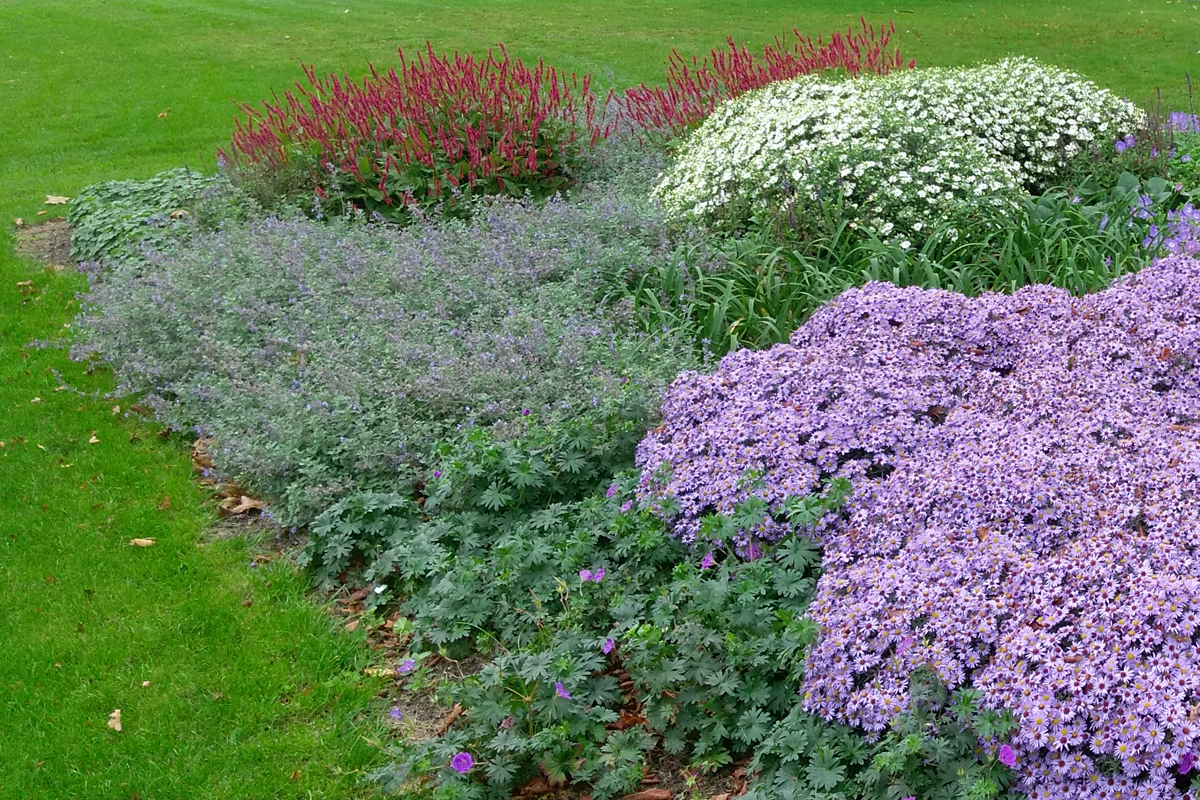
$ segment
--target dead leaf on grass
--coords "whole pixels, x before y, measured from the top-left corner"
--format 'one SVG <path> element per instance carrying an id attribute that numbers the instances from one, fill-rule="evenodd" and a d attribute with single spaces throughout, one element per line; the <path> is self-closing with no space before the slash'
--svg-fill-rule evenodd
<path id="1" fill-rule="evenodd" d="M 620 800 L 671 800 L 673 794 L 669 791 L 664 789 L 648 789 L 623 796 Z"/>
<path id="2" fill-rule="evenodd" d="M 292 772 L 290 776 L 290 780 L 294 782 L 300 780 L 302 773 L 300 769 L 297 769 Z"/>
<path id="3" fill-rule="evenodd" d="M 96 436 L 94 430 L 88 441 L 89 444 L 97 444 L 101 442 Z"/>
<path id="4" fill-rule="evenodd" d="M 120 414 L 121 410 L 120 406 L 119 405 L 115 405 L 112 409 L 112 413 L 114 416 Z"/>
<path id="5" fill-rule="evenodd" d="M 160 119 L 164 119 L 168 117 L 170 110 L 169 108 L 158 113 L 157 118 Z"/>
<path id="6" fill-rule="evenodd" d="M 121 709 L 117 708 L 109 715 L 107 725 L 111 729 L 117 732 L 122 732 L 121 713 Z"/>
<path id="7" fill-rule="evenodd" d="M 159 510 L 171 510 L 171 500 L 169 495 L 164 495 L 161 501 L 156 505 Z"/>
<path id="8" fill-rule="evenodd" d="M 129 545 L 135 547 L 150 547 L 157 544 L 156 538 L 135 538 L 130 540 Z"/>
<path id="9" fill-rule="evenodd" d="M 19 218 L 19 217 L 14 219 L 14 225 L 17 227 L 21 227 L 25 224 L 23 218 Z"/>
<path id="10" fill-rule="evenodd" d="M 51 195 L 47 195 L 46 198 L 45 204 L 50 205 L 58 205 L 70 203 L 70 198 L 65 196 Z"/>

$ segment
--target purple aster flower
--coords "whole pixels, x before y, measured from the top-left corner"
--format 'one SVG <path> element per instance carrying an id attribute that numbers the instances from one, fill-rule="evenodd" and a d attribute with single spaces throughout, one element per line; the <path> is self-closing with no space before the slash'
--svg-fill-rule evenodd
<path id="1" fill-rule="evenodd" d="M 471 754 L 464 751 L 456 754 L 451 761 L 450 766 L 459 773 L 464 774 L 468 772 L 474 765 L 474 760 Z"/>
<path id="2" fill-rule="evenodd" d="M 715 560 L 712 551 L 708 551 L 702 559 L 700 563 L 700 570 L 706 570 L 713 566 Z"/>
<path id="3" fill-rule="evenodd" d="M 573 699 L 571 695 L 564 686 L 562 682 L 555 682 L 555 690 L 558 697 L 569 700 Z"/>
<path id="4" fill-rule="evenodd" d="M 610 654 L 615 648 L 615 641 L 611 638 L 606 638 L 602 646 L 602 652 L 606 655 Z"/>
<path id="5" fill-rule="evenodd" d="M 1177 769 L 1178 774 L 1185 775 L 1191 771 L 1195 765 L 1197 757 L 1195 751 L 1187 751 L 1180 760 Z"/>
<path id="6" fill-rule="evenodd" d="M 579 571 L 579 577 L 582 582 L 591 582 L 593 579 L 593 574 L 589 569 L 584 569 Z"/>
<path id="7" fill-rule="evenodd" d="M 389 716 L 394 720 L 399 721 L 403 719 L 403 713 L 401 709 L 397 707 L 390 708 Z"/>
<path id="8" fill-rule="evenodd" d="M 1005 766 L 1010 768 L 1014 766 L 1016 762 L 1016 755 L 1011 746 L 1005 744 L 1000 747 L 997 758 Z"/>

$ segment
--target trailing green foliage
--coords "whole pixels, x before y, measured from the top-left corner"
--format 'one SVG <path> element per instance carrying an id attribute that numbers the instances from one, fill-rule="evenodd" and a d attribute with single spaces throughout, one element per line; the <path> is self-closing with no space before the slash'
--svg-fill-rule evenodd
<path id="1" fill-rule="evenodd" d="M 184 168 L 166 171 L 144 181 L 130 180 L 109 181 L 85 187 L 70 203 L 67 219 L 72 228 L 72 258 L 79 262 L 105 262 L 140 257 L 148 250 L 164 249 L 189 230 L 186 222 L 190 216 L 205 227 L 214 227 L 221 219 L 244 218 L 250 210 L 251 202 L 221 176 L 209 176 Z"/>

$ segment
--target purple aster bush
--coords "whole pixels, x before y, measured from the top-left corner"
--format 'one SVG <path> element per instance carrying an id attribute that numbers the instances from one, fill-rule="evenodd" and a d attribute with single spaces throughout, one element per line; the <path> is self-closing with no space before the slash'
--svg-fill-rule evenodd
<path id="1" fill-rule="evenodd" d="M 111 363 L 124 392 L 146 392 L 144 403 L 169 425 L 215 439 L 214 461 L 220 472 L 270 500 L 284 525 L 305 522 L 353 489 L 412 489 L 435 441 L 474 424 L 510 437 L 535 425 L 585 417 L 642 424 L 654 413 L 661 389 L 691 357 L 692 345 L 668 334 L 643 335 L 628 304 L 608 304 L 603 297 L 675 251 L 654 209 L 595 187 L 580 197 L 539 204 L 497 200 L 483 205 L 470 223 L 424 221 L 407 228 L 269 217 L 195 233 L 172 251 L 149 254 L 149 263 L 121 262 L 98 274 L 84 305 L 75 357 L 99 357 Z"/>
<path id="2" fill-rule="evenodd" d="M 874 283 L 846 292 L 793 334 L 790 344 L 727 356 L 713 376 L 685 372 L 672 387 L 663 406 L 664 422 L 640 446 L 641 494 L 686 542 L 712 538 L 703 518 L 757 497 L 772 514 L 756 526 L 723 533 L 746 550 L 782 534 L 786 496 L 808 494 L 830 477 L 849 477 L 855 490 L 847 505 L 818 526 L 824 569 L 810 613 L 821 633 L 806 658 L 802 695 L 806 710 L 880 734 L 909 706 L 912 675 L 926 669 L 948 687 L 977 691 L 983 708 L 1013 713 L 1017 728 L 1005 741 L 984 740 L 990 753 L 1015 767 L 1022 790 L 1045 797 L 1183 797 L 1178 768 L 1191 767 L 1200 739 L 1200 383 L 1200 260 L 1172 255 L 1096 294 L 1079 297 L 1046 285 L 975 297 Z"/>

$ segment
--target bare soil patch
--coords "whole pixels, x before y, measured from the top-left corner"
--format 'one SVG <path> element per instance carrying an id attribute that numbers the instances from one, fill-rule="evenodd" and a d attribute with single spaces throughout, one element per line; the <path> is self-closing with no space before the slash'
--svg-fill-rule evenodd
<path id="1" fill-rule="evenodd" d="M 71 230 L 65 219 L 58 218 L 34 225 L 26 225 L 16 228 L 16 250 L 19 255 L 31 258 L 59 269 L 75 266 L 71 256 Z"/>

